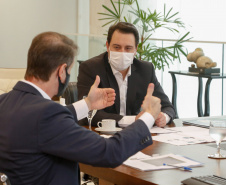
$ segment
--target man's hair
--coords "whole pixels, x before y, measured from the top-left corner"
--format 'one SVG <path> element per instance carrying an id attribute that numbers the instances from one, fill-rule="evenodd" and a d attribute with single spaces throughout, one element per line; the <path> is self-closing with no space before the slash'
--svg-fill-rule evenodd
<path id="1" fill-rule="evenodd" d="M 139 35 L 138 31 L 134 25 L 130 23 L 124 22 L 120 22 L 116 24 L 111 26 L 110 27 L 108 31 L 108 35 L 107 38 L 108 44 L 110 44 L 112 37 L 112 36 L 114 32 L 115 31 L 117 30 L 122 33 L 132 33 L 134 35 L 135 39 L 135 45 L 137 46 L 139 42 Z"/>
<path id="2" fill-rule="evenodd" d="M 36 36 L 33 40 L 29 49 L 28 54 L 27 64 L 27 68 L 25 76 L 25 79 L 29 79 L 30 77 L 34 77 L 43 81 L 48 81 L 53 71 L 57 69 L 57 67 L 65 63 L 66 63 L 68 68 L 71 64 L 72 64 L 77 51 L 77 47 L 72 40 L 65 36 L 61 34 L 54 32 L 45 32 Z"/>

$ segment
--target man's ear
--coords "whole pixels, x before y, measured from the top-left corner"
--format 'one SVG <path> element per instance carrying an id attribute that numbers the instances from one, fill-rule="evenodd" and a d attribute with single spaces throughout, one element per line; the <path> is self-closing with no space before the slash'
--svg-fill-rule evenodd
<path id="1" fill-rule="evenodd" d="M 107 40 L 106 42 L 107 52 L 110 52 L 109 47 L 110 46 Z"/>
<path id="2" fill-rule="evenodd" d="M 135 56 L 137 53 L 138 45 L 137 44 L 135 51 Z"/>
<path id="3" fill-rule="evenodd" d="M 67 64 L 65 63 L 60 66 L 59 67 L 58 71 L 58 75 L 62 83 L 64 83 L 66 78 L 66 70 Z"/>

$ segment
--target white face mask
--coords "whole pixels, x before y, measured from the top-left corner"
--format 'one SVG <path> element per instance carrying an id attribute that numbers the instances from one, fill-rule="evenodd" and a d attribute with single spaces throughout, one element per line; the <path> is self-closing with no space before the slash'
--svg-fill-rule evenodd
<path id="1" fill-rule="evenodd" d="M 110 51 L 109 63 L 110 63 L 112 67 L 118 71 L 122 71 L 128 68 L 133 62 L 134 57 L 134 53 L 120 52 L 118 52 Z"/>

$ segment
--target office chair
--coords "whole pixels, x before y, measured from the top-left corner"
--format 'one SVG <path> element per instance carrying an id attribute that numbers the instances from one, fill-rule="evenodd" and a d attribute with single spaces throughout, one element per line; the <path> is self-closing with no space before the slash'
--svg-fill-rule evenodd
<path id="1" fill-rule="evenodd" d="M 9 179 L 6 174 L 0 172 L 0 185 L 11 185 Z"/>
<path id="2" fill-rule="evenodd" d="M 79 65 L 85 60 L 78 60 L 76 61 L 80 64 Z"/>
<path id="3" fill-rule="evenodd" d="M 65 103 L 66 105 L 71 104 L 77 101 L 78 101 L 78 93 L 77 86 L 77 82 L 69 82 L 68 86 L 65 91 L 63 95 L 62 94 L 62 98 L 65 98 Z M 80 64 L 79 65 L 85 60 L 78 60 L 76 61 Z"/>
<path id="4" fill-rule="evenodd" d="M 66 105 L 71 104 L 77 101 L 78 100 L 78 96 L 77 83 L 75 82 L 69 82 L 69 83 L 63 95 L 62 96 L 64 99 L 65 97 L 65 103 Z"/>

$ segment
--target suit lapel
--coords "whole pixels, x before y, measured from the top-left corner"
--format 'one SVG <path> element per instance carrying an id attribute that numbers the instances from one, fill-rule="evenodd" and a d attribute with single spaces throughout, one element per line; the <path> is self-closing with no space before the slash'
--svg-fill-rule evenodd
<path id="1" fill-rule="evenodd" d="M 135 91 L 136 87 L 136 67 L 133 65 L 131 65 L 131 74 L 128 78 L 128 84 L 127 93 L 126 108 L 126 113 L 127 115 L 131 115 L 132 113 L 132 109 L 129 107 L 133 107 L 134 100 L 136 97 L 136 89 Z"/>
<path id="2" fill-rule="evenodd" d="M 121 113 L 120 112 L 120 99 L 119 88 L 117 82 L 113 73 L 111 69 L 110 65 L 108 61 L 108 55 L 106 55 L 104 59 L 106 71 L 107 72 L 106 76 L 107 74 L 107 78 L 109 83 L 109 87 L 113 88 L 115 91 L 116 95 L 115 104 L 114 104 L 117 114 Z"/>

